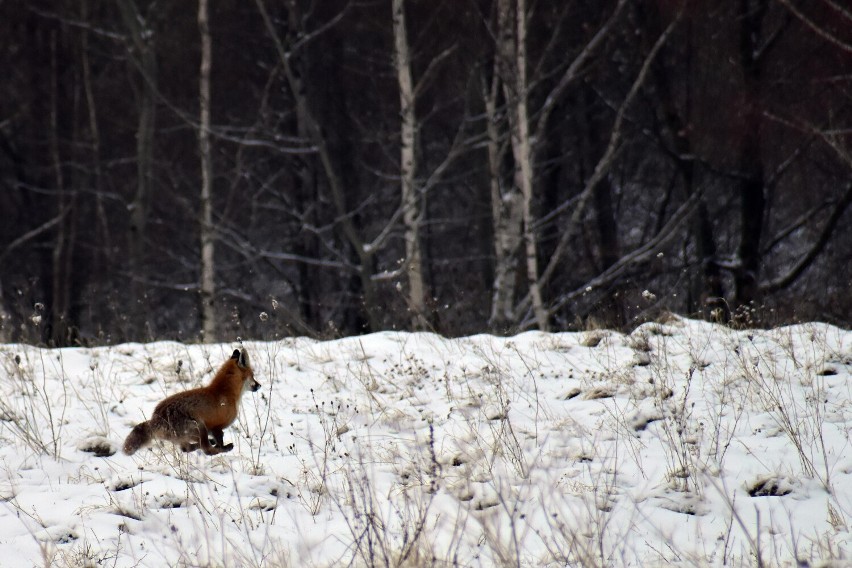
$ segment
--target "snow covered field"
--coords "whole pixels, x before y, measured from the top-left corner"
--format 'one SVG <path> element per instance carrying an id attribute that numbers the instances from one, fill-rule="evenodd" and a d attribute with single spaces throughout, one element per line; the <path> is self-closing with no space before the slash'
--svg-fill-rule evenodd
<path id="1" fill-rule="evenodd" d="M 325 342 L 302 339 L 245 343 L 262 390 L 244 395 L 239 421 L 225 433 L 235 450 L 219 456 L 187 455 L 164 443 L 127 458 L 118 450 L 131 427 L 149 416 L 157 401 L 174 392 L 207 383 L 236 345 L 129 344 L 93 349 L 41 349 L 20 345 L 0 345 L 0 566 L 463 566 L 846 565 L 852 560 L 852 376 L 852 332 L 818 323 L 767 330 L 733 331 L 717 325 L 674 318 L 665 323 L 644 324 L 628 336 L 609 331 L 447 339 L 428 334 L 384 333 Z"/>

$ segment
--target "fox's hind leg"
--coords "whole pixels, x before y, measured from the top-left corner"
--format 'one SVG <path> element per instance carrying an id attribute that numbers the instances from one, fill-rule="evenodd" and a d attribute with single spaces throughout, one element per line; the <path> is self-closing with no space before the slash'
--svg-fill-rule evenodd
<path id="1" fill-rule="evenodd" d="M 180 431 L 176 432 L 172 440 L 183 452 L 189 453 L 199 449 L 203 450 L 206 454 L 211 455 L 218 453 L 214 447 L 210 445 L 208 431 L 203 422 L 190 418 L 188 418 L 184 426 Z"/>

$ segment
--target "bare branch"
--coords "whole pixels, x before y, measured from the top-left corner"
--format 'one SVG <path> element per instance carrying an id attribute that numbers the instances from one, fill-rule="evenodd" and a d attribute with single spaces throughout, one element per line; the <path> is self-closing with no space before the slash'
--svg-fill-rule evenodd
<path id="1" fill-rule="evenodd" d="M 797 8 L 788 0 L 776 0 L 780 3 L 815 33 L 819 36 L 843 50 L 852 53 L 852 46 L 844 42 L 818 25 Z"/>
<path id="2" fill-rule="evenodd" d="M 818 214 L 831 204 L 831 202 L 821 202 L 800 216 L 779 232 L 775 236 L 764 248 L 761 252 L 761 255 L 769 254 L 776 246 L 786 239 L 793 233 L 805 225 Z"/>
<path id="3" fill-rule="evenodd" d="M 327 21 L 310 32 L 301 34 L 298 40 L 291 45 L 291 54 L 297 51 L 341 22 L 343 18 L 350 8 L 351 5 L 348 1 L 341 10 L 341 11 Z"/>
<path id="4" fill-rule="evenodd" d="M 6 256 L 19 247 L 62 222 L 72 207 L 69 203 L 54 217 L 41 225 L 27 232 L 10 243 L 0 255 L 0 263 L 5 260 Z"/>
<path id="5" fill-rule="evenodd" d="M 433 58 L 416 83 L 413 90 L 413 99 L 416 100 L 419 95 L 428 87 L 428 83 L 432 80 L 432 76 L 436 71 L 440 63 L 455 52 L 457 48 L 457 44 L 452 45 Z"/>
<path id="6" fill-rule="evenodd" d="M 577 56 L 565 72 L 559 82 L 550 92 L 540 110 L 533 142 L 536 146 L 539 141 L 543 140 L 549 116 L 559 101 L 562 95 L 569 85 L 578 77 L 580 69 L 585 65 L 599 45 L 603 42 L 624 6 L 627 4 L 627 0 L 619 0 L 611 16 Z"/>
<path id="7" fill-rule="evenodd" d="M 124 35 L 91 24 L 91 22 L 86 21 L 61 15 L 55 12 L 49 12 L 30 5 L 27 9 L 41 17 L 58 21 L 66 25 L 87 31 L 99 36 L 121 41 L 125 39 Z"/>
<path id="8" fill-rule="evenodd" d="M 338 261 L 312 257 L 284 252 L 279 250 L 271 250 L 255 245 L 247 238 L 239 233 L 236 229 L 220 225 L 218 228 L 219 242 L 236 252 L 248 260 L 256 258 L 302 264 L 338 270 L 357 272 L 358 267 L 342 260 Z M 337 251 L 331 251 L 337 256 L 342 257 Z M 328 244 L 322 239 L 323 244 Z"/>
<path id="9" fill-rule="evenodd" d="M 700 202 L 703 196 L 703 191 L 699 190 L 693 193 L 672 215 L 668 221 L 656 235 L 650 240 L 621 258 L 605 271 L 571 292 L 562 296 L 548 308 L 551 317 L 566 304 L 587 293 L 591 290 L 603 288 L 613 283 L 623 275 L 630 267 L 647 262 L 656 256 L 664 245 L 677 234 L 676 230 L 688 219 Z M 531 319 L 523 323 L 522 328 L 528 327 L 535 322 Z"/>
<path id="10" fill-rule="evenodd" d="M 552 219 L 566 209 L 568 205 L 576 202 L 567 228 L 563 234 L 541 278 L 542 287 L 549 280 L 575 231 L 584 212 L 587 203 L 594 189 L 608 171 L 614 160 L 621 141 L 622 127 L 627 109 L 643 84 L 654 59 L 673 31 L 680 20 L 680 13 L 677 18 L 669 24 L 667 28 L 660 36 L 645 59 L 644 63 L 623 102 L 615 119 L 607 148 L 578 198 L 569 200 L 541 219 L 540 224 Z"/>
<path id="11" fill-rule="evenodd" d="M 813 262 L 822 252 L 829 241 L 840 219 L 852 201 L 852 183 L 848 183 L 844 194 L 839 200 L 826 223 L 818 239 L 807 253 L 784 275 L 772 281 L 760 285 L 760 291 L 767 294 L 776 292 L 789 286 L 800 276 L 804 273 Z"/>
<path id="12" fill-rule="evenodd" d="M 284 69 L 291 91 L 295 98 L 299 113 L 305 120 L 313 142 L 316 146 L 319 157 L 328 182 L 334 204 L 341 219 L 343 231 L 364 266 L 367 265 L 372 252 L 367 250 L 351 219 L 346 213 L 345 201 L 339 177 L 335 171 L 330 153 L 327 147 L 325 139 L 313 115 L 309 110 L 306 99 L 291 65 L 290 56 L 278 34 L 263 0 L 254 0 L 265 24 L 267 31 L 273 42 L 281 64 Z"/>
<path id="13" fill-rule="evenodd" d="M 841 6 L 835 2 L 831 0 L 824 0 L 822 1 L 834 10 L 838 12 L 846 19 L 852 21 L 852 12 L 847 8 Z"/>

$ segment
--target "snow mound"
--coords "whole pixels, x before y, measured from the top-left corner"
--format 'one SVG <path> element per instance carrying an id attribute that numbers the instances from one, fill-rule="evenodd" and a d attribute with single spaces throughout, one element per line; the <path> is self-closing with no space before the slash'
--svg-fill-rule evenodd
<path id="1" fill-rule="evenodd" d="M 817 323 L 766 330 L 735 331 L 707 323 L 676 319 L 641 326 L 629 335 L 608 331 L 581 333 L 527 333 L 507 338 L 482 335 L 452 340 L 429 334 L 383 333 L 324 342 L 305 339 L 246 343 L 262 390 L 244 395 L 238 421 L 225 433 L 235 450 L 221 455 L 185 454 L 163 442 L 129 457 L 119 451 L 126 435 L 166 395 L 206 383 L 234 349 L 232 345 L 132 344 L 90 349 L 42 349 L 21 345 L 0 345 L 0 557 L 3 565 L 112 566 L 212 565 L 243 566 L 428 565 L 497 566 L 743 565 L 843 565 L 851 557 L 849 525 L 852 520 L 852 332 Z"/>

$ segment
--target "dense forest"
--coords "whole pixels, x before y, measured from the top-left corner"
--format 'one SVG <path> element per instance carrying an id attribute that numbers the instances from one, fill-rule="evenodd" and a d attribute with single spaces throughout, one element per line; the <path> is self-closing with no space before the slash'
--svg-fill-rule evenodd
<path id="1" fill-rule="evenodd" d="M 163 3 L 151 0 L 36 0 L 0 3 L 0 211 L 0 340 L 66 345 L 169 339 L 213 341 L 293 335 L 338 336 L 390 329 L 431 330 L 447 335 L 630 326 L 668 311 L 755 327 L 809 319 L 850 325 L 852 300 L 852 9 L 840 0 L 232 0 Z"/>

